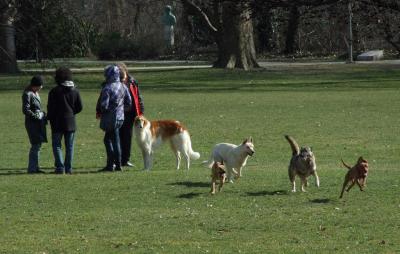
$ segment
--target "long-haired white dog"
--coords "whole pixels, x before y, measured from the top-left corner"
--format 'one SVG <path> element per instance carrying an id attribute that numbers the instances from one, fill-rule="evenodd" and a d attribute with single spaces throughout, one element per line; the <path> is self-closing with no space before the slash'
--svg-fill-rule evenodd
<path id="1" fill-rule="evenodd" d="M 251 137 L 244 140 L 241 145 L 236 145 L 228 143 L 220 143 L 214 146 L 209 160 L 202 163 L 206 163 L 210 169 L 215 162 L 219 162 L 225 165 L 227 176 L 227 181 L 233 182 L 234 177 L 238 178 L 242 176 L 242 168 L 246 165 L 247 159 L 255 153 L 253 140 Z"/>
<path id="2" fill-rule="evenodd" d="M 200 158 L 200 153 L 192 151 L 190 136 L 188 130 L 181 124 L 177 121 L 171 120 L 148 121 L 143 115 L 136 117 L 134 121 L 134 129 L 137 142 L 142 152 L 144 163 L 144 169 L 149 171 L 152 167 L 154 150 L 166 141 L 170 141 L 171 147 L 176 157 L 176 168 L 180 169 L 181 155 L 186 159 L 186 168 L 190 169 L 190 159 L 196 160 Z"/>

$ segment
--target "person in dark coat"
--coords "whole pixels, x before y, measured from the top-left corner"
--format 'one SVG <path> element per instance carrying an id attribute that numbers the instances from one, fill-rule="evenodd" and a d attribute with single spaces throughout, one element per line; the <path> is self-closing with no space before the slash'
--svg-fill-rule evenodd
<path id="1" fill-rule="evenodd" d="M 75 115 L 82 111 L 82 103 L 79 91 L 72 80 L 72 74 L 69 68 L 61 67 L 56 70 L 55 77 L 56 86 L 49 93 L 47 110 L 48 108 L 48 115 L 47 117 L 50 122 L 52 133 L 52 144 L 55 161 L 55 173 L 60 174 L 66 173 L 71 175 L 72 171 L 72 165 L 74 149 L 74 144 L 76 125 Z M 63 155 L 61 141 L 64 136 L 65 148 L 65 160 L 63 160 Z"/>
<path id="2" fill-rule="evenodd" d="M 41 100 L 39 94 L 39 92 L 43 85 L 43 80 L 41 76 L 34 76 L 31 80 L 30 84 L 25 89 L 22 96 L 22 111 L 25 116 L 25 127 L 27 131 L 29 138 L 31 146 L 29 154 L 28 173 L 34 174 L 35 173 L 45 173 L 40 170 L 39 163 L 39 155 L 42 143 L 47 142 L 46 129 L 46 116 L 44 111 L 42 111 L 41 104 Z"/>
<path id="3" fill-rule="evenodd" d="M 130 97 L 132 102 L 131 107 L 124 108 L 124 121 L 122 126 L 119 132 L 121 148 L 121 161 L 123 166 L 133 167 L 133 165 L 130 161 L 133 126 L 135 117 L 144 114 L 144 106 L 143 99 L 140 93 L 138 83 L 133 77 L 129 75 L 127 67 L 124 63 L 119 63 L 118 66 L 121 71 L 120 76 L 121 81 L 128 89 Z"/>

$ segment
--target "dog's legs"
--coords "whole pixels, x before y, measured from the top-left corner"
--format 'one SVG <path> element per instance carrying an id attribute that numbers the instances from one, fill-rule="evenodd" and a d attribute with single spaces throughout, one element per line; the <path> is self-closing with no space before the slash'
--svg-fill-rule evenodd
<path id="1" fill-rule="evenodd" d="M 181 153 L 185 159 L 186 163 L 186 169 L 189 170 L 190 166 L 190 149 L 189 149 L 187 141 L 185 139 L 186 136 L 182 134 L 180 134 L 173 137 L 172 142 L 173 149 L 175 149 Z"/>
<path id="2" fill-rule="evenodd" d="M 366 178 L 363 178 L 359 180 L 360 185 L 364 188 L 366 185 Z"/>
<path id="3" fill-rule="evenodd" d="M 172 149 L 175 155 L 176 159 L 176 169 L 179 170 L 180 168 L 181 157 L 181 153 L 182 147 L 179 147 L 179 142 L 180 144 L 178 137 L 173 137 L 175 138 L 171 139 L 170 146 L 171 144 L 171 149 Z"/>
<path id="4" fill-rule="evenodd" d="M 227 181 L 230 181 L 228 182 L 233 183 L 233 178 L 234 176 L 232 174 L 235 170 L 231 167 L 226 166 L 227 177 Z"/>
<path id="5" fill-rule="evenodd" d="M 178 170 L 180 169 L 181 155 L 179 151 L 175 151 L 176 161 L 176 169 Z"/>
<path id="6" fill-rule="evenodd" d="M 223 186 L 226 179 L 226 175 L 224 174 L 222 174 L 220 178 L 219 191 L 221 191 Z"/>
<path id="7" fill-rule="evenodd" d="M 239 175 L 238 170 L 237 172 L 235 168 L 232 168 L 233 176 L 234 179 L 239 179 Z"/>
<path id="8" fill-rule="evenodd" d="M 300 177 L 301 181 L 301 190 L 302 192 L 306 192 L 305 188 L 303 188 L 307 185 L 307 181 L 306 177 Z"/>
<path id="9" fill-rule="evenodd" d="M 355 185 L 356 181 L 357 180 L 353 180 L 351 184 L 347 189 L 346 191 L 349 192 L 350 189 Z"/>
<path id="10" fill-rule="evenodd" d="M 346 185 L 346 181 L 343 185 L 339 199 L 340 198 L 344 197 L 343 196 L 343 194 L 347 184 Z"/>
<path id="11" fill-rule="evenodd" d="M 318 188 L 320 187 L 320 183 L 319 178 L 316 171 L 314 171 L 313 174 L 315 178 L 315 183 Z"/>
<path id="12" fill-rule="evenodd" d="M 242 168 L 241 166 L 238 170 L 238 177 L 239 179 L 242 175 Z"/>
<path id="13" fill-rule="evenodd" d="M 210 192 L 211 194 L 215 194 L 216 190 L 216 180 L 214 176 L 212 176 L 211 185 L 211 191 Z"/>
<path id="14" fill-rule="evenodd" d="M 292 187 L 292 192 L 296 192 L 295 176 L 294 172 L 289 168 L 289 179 L 291 183 Z"/>
<path id="15" fill-rule="evenodd" d="M 183 157 L 185 158 L 186 164 L 186 169 L 189 170 L 190 166 L 190 158 L 189 154 L 185 151 L 183 151 Z"/>
<path id="16" fill-rule="evenodd" d="M 359 180 L 356 180 L 356 182 L 360 189 L 360 191 L 365 191 L 363 190 L 363 186 L 364 185 L 360 184 Z"/>
<path id="17" fill-rule="evenodd" d="M 151 168 L 151 152 L 147 150 L 143 149 L 142 152 L 143 159 L 144 163 L 144 170 L 150 170 Z"/>

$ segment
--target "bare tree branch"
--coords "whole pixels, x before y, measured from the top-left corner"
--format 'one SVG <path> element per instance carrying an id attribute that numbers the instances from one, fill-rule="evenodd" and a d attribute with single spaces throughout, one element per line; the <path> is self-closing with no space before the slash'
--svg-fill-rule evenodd
<path id="1" fill-rule="evenodd" d="M 181 0 L 184 5 L 188 8 L 188 10 L 192 11 L 198 14 L 203 20 L 207 25 L 211 31 L 216 32 L 218 32 L 218 30 L 211 22 L 208 16 L 199 6 L 195 4 L 191 1 L 187 0 Z"/>

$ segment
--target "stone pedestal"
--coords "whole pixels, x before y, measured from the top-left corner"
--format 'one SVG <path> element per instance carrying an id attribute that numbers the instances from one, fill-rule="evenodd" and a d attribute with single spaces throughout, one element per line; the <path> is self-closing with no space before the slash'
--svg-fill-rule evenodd
<path id="1" fill-rule="evenodd" d="M 375 61 L 383 59 L 383 50 L 371 50 L 373 51 L 368 51 L 361 54 L 357 56 L 357 61 Z"/>

